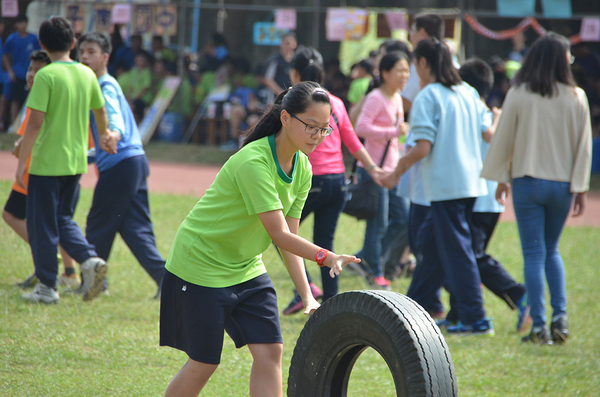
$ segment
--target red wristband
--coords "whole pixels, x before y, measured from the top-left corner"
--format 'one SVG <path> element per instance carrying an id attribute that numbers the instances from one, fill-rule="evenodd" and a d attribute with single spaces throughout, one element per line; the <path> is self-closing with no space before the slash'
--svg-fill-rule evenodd
<path id="1" fill-rule="evenodd" d="M 323 263 L 326 258 L 329 251 L 325 249 L 319 249 L 315 255 L 315 259 L 318 266 L 322 267 L 326 266 Z"/>

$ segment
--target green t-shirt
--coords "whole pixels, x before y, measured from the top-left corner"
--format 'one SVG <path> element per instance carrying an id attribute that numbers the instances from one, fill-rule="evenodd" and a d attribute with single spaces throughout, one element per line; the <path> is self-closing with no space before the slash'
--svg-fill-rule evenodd
<path id="1" fill-rule="evenodd" d="M 104 105 L 104 99 L 95 74 L 91 69 L 77 62 L 54 62 L 39 71 L 36 75 L 27 103 L 27 107 L 46 113 L 38 136 L 32 150 L 29 173 L 33 175 L 48 176 L 66 176 L 87 173 L 87 162 L 89 115 L 90 109 L 101 109 Z"/>
<path id="2" fill-rule="evenodd" d="M 269 136 L 250 143 L 231 157 L 221 169 L 212 185 L 184 220 L 177 233 L 165 269 L 187 282 L 206 287 L 221 288 L 236 285 L 252 279 L 266 272 L 261 255 L 269 246 L 271 239 L 257 214 L 280 209 L 284 215 L 299 219 L 311 185 L 311 167 L 307 156 L 301 152 L 296 152 L 292 176 L 286 176 L 276 158 L 274 136 Z"/>
<path id="3" fill-rule="evenodd" d="M 353 104 L 358 103 L 365 94 L 371 81 L 371 77 L 367 76 L 359 78 L 354 80 L 350 83 L 349 90 L 347 96 L 348 100 Z"/>
<path id="4" fill-rule="evenodd" d="M 149 104 L 153 99 L 153 95 L 151 91 L 152 85 L 152 75 L 149 67 L 140 70 L 136 68 L 131 69 L 128 73 L 129 75 L 130 94 L 128 99 L 137 97 L 143 89 L 148 89 L 144 95 L 140 98 L 145 104 Z"/>

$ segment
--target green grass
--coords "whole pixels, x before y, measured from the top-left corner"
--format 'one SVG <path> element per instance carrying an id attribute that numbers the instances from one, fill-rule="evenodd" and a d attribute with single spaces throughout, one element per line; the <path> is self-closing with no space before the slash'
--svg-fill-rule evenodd
<path id="1" fill-rule="evenodd" d="M 153 284 L 118 237 L 111 256 L 109 276 L 110 294 L 89 303 L 63 295 L 60 304 L 49 306 L 26 303 L 20 300 L 21 292 L 12 285 L 32 272 L 32 264 L 28 247 L 2 222 L 0 226 L 0 253 L 3 260 L 0 292 L 0 396 L 160 396 L 173 376 L 187 359 L 184 353 L 158 345 L 159 303 L 151 300 L 155 291 Z M 566 346 L 539 347 L 519 344 L 520 336 L 514 331 L 516 315 L 494 296 L 485 291 L 486 310 L 493 317 L 496 335 L 492 337 L 448 337 L 447 341 L 454 361 L 461 396 L 596 396 L 600 387 L 600 343 L 597 332 L 600 321 L 600 291 L 597 286 L 600 273 L 597 263 L 600 253 L 600 230 L 588 228 L 567 228 L 561 246 L 567 272 L 570 328 L 573 337 Z M 237 350 L 226 336 L 222 363 L 205 389 L 203 396 L 246 396 L 251 359 L 247 348 Z M 195 197 L 152 194 L 151 207 L 160 252 L 166 256 L 179 225 L 196 201 Z M 350 381 L 350 396 L 394 396 L 393 384 L 385 363 L 372 349 L 358 359 Z M 489 249 L 517 279 L 522 280 L 522 262 L 516 226 L 510 223 L 501 223 Z M 280 308 L 284 308 L 291 296 L 292 284 L 276 254 L 271 247 L 263 257 L 278 292 Z M 360 247 L 365 225 L 343 216 L 336 236 L 336 251 L 352 253 Z M 302 314 L 281 319 L 284 341 L 284 385 L 295 342 L 306 320 Z M 83 226 L 91 199 L 91 191 L 84 189 L 75 219 Z M 365 284 L 356 276 L 343 274 L 339 282 L 341 291 L 365 288 Z M 394 291 L 406 292 L 409 281 L 405 279 L 393 282 Z M 310 238 L 312 221 L 310 217 L 301 227 L 301 235 Z M 0 197 L 7 197 L 11 183 L 0 181 Z M 316 264 L 309 262 L 312 276 L 318 275 Z"/>

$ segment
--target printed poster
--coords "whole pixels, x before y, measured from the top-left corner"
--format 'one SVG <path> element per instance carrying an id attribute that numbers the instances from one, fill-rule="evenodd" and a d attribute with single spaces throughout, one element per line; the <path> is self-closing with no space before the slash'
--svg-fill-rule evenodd
<path id="1" fill-rule="evenodd" d="M 134 10 L 133 28 L 134 34 L 154 33 L 154 5 L 146 4 L 136 4 Z"/>
<path id="2" fill-rule="evenodd" d="M 571 18 L 572 14 L 571 0 L 541 0 L 542 4 L 543 13 L 545 17 L 552 18 Z"/>
<path id="3" fill-rule="evenodd" d="M 2 17 L 6 17 L 10 18 L 17 17 L 19 13 L 18 2 L 17 0 L 2 0 L 1 7 Z"/>
<path id="4" fill-rule="evenodd" d="M 253 26 L 253 40 L 254 44 L 259 45 L 265 45 L 278 46 L 281 42 L 281 37 L 290 30 L 286 29 L 277 29 L 274 22 L 256 22 Z"/>
<path id="5" fill-rule="evenodd" d="M 75 33 L 83 33 L 85 30 L 85 5 L 83 4 L 65 3 L 65 18 L 70 21 L 74 29 Z"/>
<path id="6" fill-rule="evenodd" d="M 585 17 L 582 21 L 580 33 L 581 41 L 596 42 L 600 41 L 600 18 L 596 17 Z"/>
<path id="7" fill-rule="evenodd" d="M 498 14 L 502 16 L 523 17 L 530 16 L 535 14 L 535 8 L 536 0 L 497 0 L 497 8 Z"/>
<path id="8" fill-rule="evenodd" d="M 95 3 L 95 30 L 101 32 L 108 32 L 111 25 L 111 17 L 113 5 L 108 3 Z"/>
<path id="9" fill-rule="evenodd" d="M 129 24 L 131 21 L 131 4 L 115 4 L 112 10 L 112 24 Z"/>
<path id="10" fill-rule="evenodd" d="M 367 10 L 356 8 L 327 8 L 326 25 L 326 37 L 328 41 L 359 40 L 365 35 L 367 22 L 368 12 Z"/>
<path id="11" fill-rule="evenodd" d="M 172 5 L 157 5 L 155 9 L 155 20 L 154 24 L 155 28 L 155 34 L 161 36 L 165 35 L 172 36 L 176 35 L 177 25 L 177 10 L 176 6 Z"/>
<path id="12" fill-rule="evenodd" d="M 283 29 L 296 30 L 297 22 L 297 15 L 295 9 L 277 9 L 275 12 L 275 27 L 278 29 Z"/>

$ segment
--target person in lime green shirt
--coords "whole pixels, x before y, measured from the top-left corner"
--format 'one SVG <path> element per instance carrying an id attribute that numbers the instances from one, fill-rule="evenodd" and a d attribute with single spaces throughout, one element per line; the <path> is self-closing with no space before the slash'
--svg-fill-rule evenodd
<path id="1" fill-rule="evenodd" d="M 352 67 L 351 74 L 352 81 L 348 90 L 347 98 L 353 105 L 359 102 L 365 95 L 372 80 L 373 65 L 370 59 L 364 59 Z"/>
<path id="2" fill-rule="evenodd" d="M 33 291 L 22 296 L 25 300 L 46 303 L 58 303 L 59 295 L 56 289 L 56 281 L 58 268 L 57 251 L 59 241 L 68 254 L 80 264 L 83 281 L 82 290 L 83 300 L 91 300 L 100 294 L 107 266 L 84 237 L 78 225 L 73 220 L 73 203 L 78 192 L 80 175 L 87 171 L 88 128 L 90 109 L 94 112 L 102 139 L 101 146 L 106 152 L 115 153 L 119 134 L 107 131 L 107 120 L 102 93 L 92 70 L 70 59 L 69 53 L 75 44 L 74 32 L 69 21 L 62 17 L 52 17 L 41 24 L 39 34 L 42 48 L 47 52 L 52 62 L 36 74 L 27 105 L 30 110 L 30 115 L 23 137 L 16 175 L 17 184 L 24 188 L 23 178 L 27 160 L 31 156 L 29 174 L 27 202 L 27 229 L 38 281 Z"/>
<path id="3" fill-rule="evenodd" d="M 281 356 L 283 351 L 276 296 L 261 256 L 273 240 L 280 250 L 288 271 L 303 300 L 306 314 L 311 314 L 320 304 L 312 297 L 302 258 L 314 260 L 321 266 L 328 266 L 332 277 L 339 275 L 343 265 L 360 261 L 356 257 L 329 252 L 298 236 L 299 218 L 311 185 L 311 167 L 307 155 L 333 131 L 329 123 L 331 106 L 327 92 L 316 83 L 307 82 L 298 84 L 280 94 L 271 109 L 246 136 L 243 148 L 227 161 L 206 193 L 191 211 L 178 230 L 167 263 L 162 290 L 160 318 L 160 346 L 169 346 L 186 352 L 189 359 L 168 386 L 165 396 L 198 395 L 220 362 L 224 331 L 228 333 L 238 348 L 247 345 L 254 360 L 250 377 L 250 396 L 282 396 Z"/>
<path id="4" fill-rule="evenodd" d="M 135 55 L 134 60 L 135 64 L 134 68 L 120 76 L 118 80 L 119 83 L 124 82 L 128 90 L 123 89 L 125 95 L 134 114 L 137 124 L 143 119 L 145 109 L 152 101 L 154 97 L 152 91 L 152 73 L 150 67 L 150 58 L 145 52 L 140 52 Z"/>

